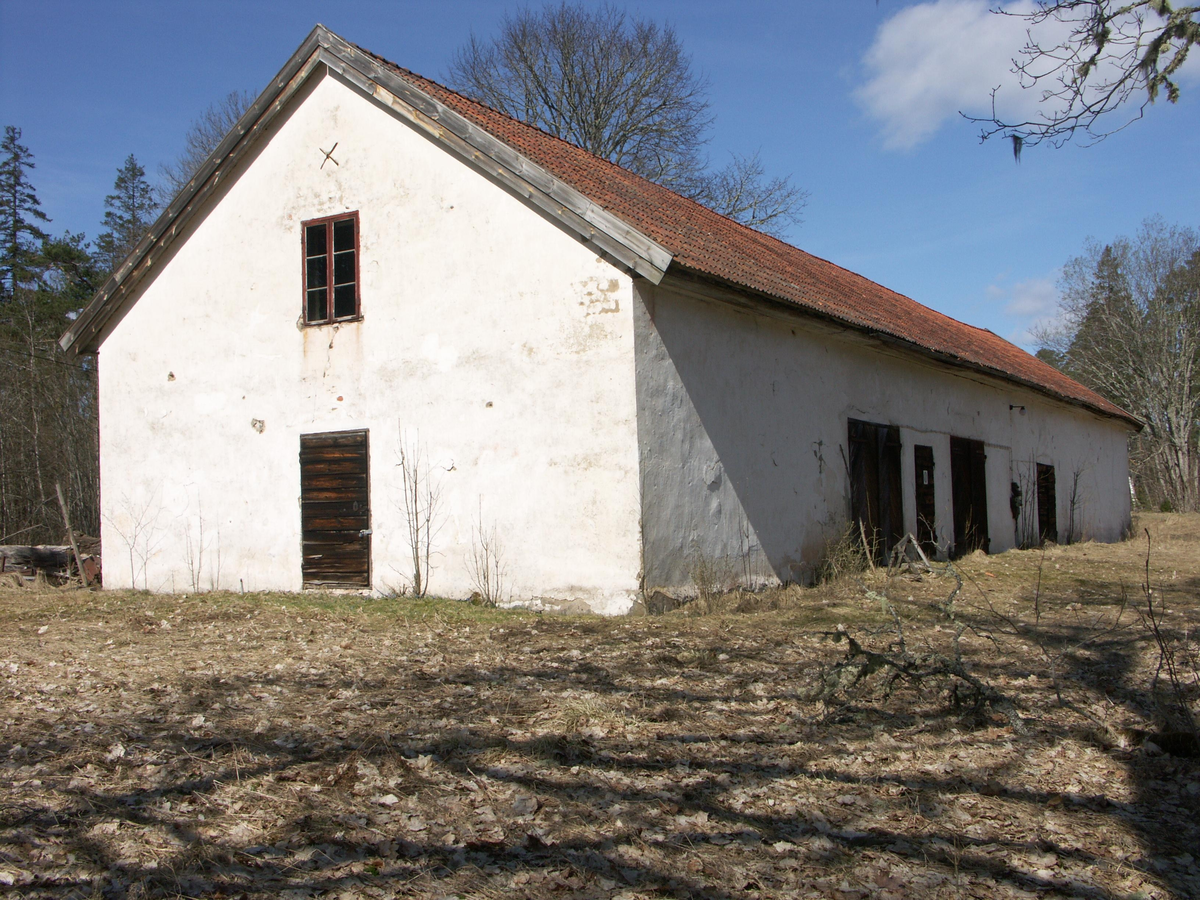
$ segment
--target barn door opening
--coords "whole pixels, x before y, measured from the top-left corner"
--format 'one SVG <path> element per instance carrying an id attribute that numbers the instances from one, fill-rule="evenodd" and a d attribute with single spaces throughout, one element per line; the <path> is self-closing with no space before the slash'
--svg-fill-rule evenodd
<path id="1" fill-rule="evenodd" d="M 865 537 L 875 558 L 882 562 L 903 533 L 903 518 L 901 460 L 901 447 L 898 427 L 849 419 L 849 457 L 851 481 L 851 505 L 855 526 Z"/>
<path id="2" fill-rule="evenodd" d="M 917 523 L 917 539 L 922 548 L 928 555 L 932 555 L 936 550 L 934 469 L 933 447 L 924 445 L 914 445 L 915 480 L 915 492 Z"/>
<path id="3" fill-rule="evenodd" d="M 1058 542 L 1056 507 L 1056 484 L 1054 467 L 1050 465 L 1037 464 L 1037 511 L 1040 542 Z"/>
<path id="4" fill-rule="evenodd" d="M 368 432 L 364 430 L 318 434 L 300 435 L 300 449 L 303 587 L 308 588 L 369 588 L 371 533 L 369 501 L 369 457 Z"/>
<path id="5" fill-rule="evenodd" d="M 986 461 L 985 447 L 983 441 L 951 437 L 951 472 L 954 525 L 954 555 L 960 556 L 978 549 L 989 551 L 985 465 Z"/>

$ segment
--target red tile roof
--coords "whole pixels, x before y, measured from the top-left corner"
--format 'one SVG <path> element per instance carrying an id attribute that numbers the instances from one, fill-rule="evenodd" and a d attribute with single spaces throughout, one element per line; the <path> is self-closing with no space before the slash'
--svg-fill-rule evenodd
<path id="1" fill-rule="evenodd" d="M 739 223 L 595 155 L 359 48 L 421 91 L 510 146 L 553 175 L 672 252 L 675 265 L 774 297 L 802 308 L 866 330 L 892 336 L 921 349 L 1029 385 L 1099 412 L 1138 424 L 1132 416 L 1094 392 L 988 330 L 964 324 L 841 267 Z"/>

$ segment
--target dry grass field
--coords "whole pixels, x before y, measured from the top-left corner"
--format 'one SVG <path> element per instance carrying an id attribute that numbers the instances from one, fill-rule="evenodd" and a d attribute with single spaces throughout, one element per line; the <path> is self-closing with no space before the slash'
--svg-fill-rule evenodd
<path id="1" fill-rule="evenodd" d="M 955 574 L 868 574 L 815 588 L 719 598 L 659 617 L 614 619 L 487 610 L 456 602 L 229 594 L 173 595 L 0 587 L 0 893 L 14 897 L 828 897 L 840 900 L 957 897 L 1200 897 L 1200 764 L 1182 740 L 1178 699 L 1163 680 L 1153 690 L 1159 647 L 1140 622 L 1147 541 L 1142 533 L 1122 545 L 1085 544 L 964 559 Z M 1197 705 L 1195 630 L 1200 626 L 1200 516 L 1146 515 L 1137 524 L 1151 533 L 1150 584 L 1189 704 Z"/>

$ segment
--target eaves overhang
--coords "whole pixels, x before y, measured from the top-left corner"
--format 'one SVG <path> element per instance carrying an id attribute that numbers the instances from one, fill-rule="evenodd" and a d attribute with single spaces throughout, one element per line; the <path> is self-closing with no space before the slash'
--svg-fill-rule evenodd
<path id="1" fill-rule="evenodd" d="M 941 364 L 950 370 L 962 370 L 984 376 L 993 383 L 999 381 L 1106 419 L 1120 421 L 1136 433 L 1146 428 L 1144 422 L 1126 411 L 1105 401 L 1102 405 L 1062 394 L 1034 381 L 996 367 L 986 365 L 955 354 L 933 349 L 881 328 L 809 306 L 686 266 L 676 263 L 662 282 L 663 286 L 675 291 L 744 308 L 761 314 L 769 312 L 786 319 L 799 319 L 822 323 L 843 334 L 852 333 L 876 344 L 891 348 L 903 355 L 921 358 Z"/>

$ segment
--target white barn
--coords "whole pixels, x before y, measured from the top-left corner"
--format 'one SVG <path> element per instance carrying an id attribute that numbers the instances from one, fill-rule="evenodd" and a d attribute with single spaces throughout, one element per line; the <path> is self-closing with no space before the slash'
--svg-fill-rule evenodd
<path id="1" fill-rule="evenodd" d="M 1136 419 L 990 332 L 964 325 L 839 267 L 748 228 L 373 55 L 318 26 L 63 337 L 63 348 L 98 355 L 103 539 L 106 586 L 180 591 L 206 587 L 292 590 L 333 584 L 386 593 L 407 586 L 412 571 L 410 531 L 403 504 L 400 449 L 419 447 L 442 496 L 432 544 L 431 593 L 464 597 L 475 589 L 471 562 L 481 531 L 496 537 L 511 599 L 584 602 L 598 612 L 620 613 L 653 588 L 686 589 L 697 565 L 723 561 L 750 580 L 805 580 L 831 540 L 856 519 L 882 547 L 909 531 L 940 553 L 1006 549 L 1041 537 L 1116 540 L 1130 527 L 1127 440 Z"/>

